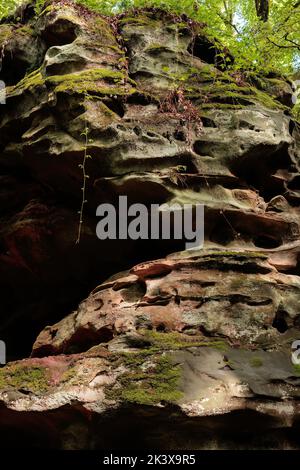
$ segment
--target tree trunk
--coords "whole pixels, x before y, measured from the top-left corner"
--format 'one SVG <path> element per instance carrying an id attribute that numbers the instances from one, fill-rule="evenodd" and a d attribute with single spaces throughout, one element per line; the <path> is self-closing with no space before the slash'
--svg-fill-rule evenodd
<path id="1" fill-rule="evenodd" d="M 266 22 L 268 21 L 269 13 L 269 0 L 255 0 L 257 16 L 264 22 Z"/>

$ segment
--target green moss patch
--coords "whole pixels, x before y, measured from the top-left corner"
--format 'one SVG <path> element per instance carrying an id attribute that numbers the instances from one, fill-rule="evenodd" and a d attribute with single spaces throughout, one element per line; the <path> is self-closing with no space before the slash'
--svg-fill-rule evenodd
<path id="1" fill-rule="evenodd" d="M 242 252 L 238 251 L 223 251 L 219 250 L 221 251 L 212 251 L 208 253 L 203 255 L 204 256 L 217 256 L 228 257 L 247 258 L 245 259 L 252 258 L 266 259 L 269 257 L 264 253 L 252 251 L 246 251 Z"/>
<path id="2" fill-rule="evenodd" d="M 9 25 L 5 25 L 5 24 L 0 26 L 0 45 L 4 45 L 12 36 L 13 38 L 14 30 L 15 28 Z"/>
<path id="3" fill-rule="evenodd" d="M 86 93 L 86 92 L 104 95 L 112 94 L 115 95 L 126 95 L 131 93 L 135 90 L 128 88 L 124 85 L 125 76 L 123 72 L 106 69 L 90 69 L 78 73 L 63 75 L 53 76 L 46 79 L 46 83 L 55 86 L 55 92 L 68 92 L 68 91 L 80 93 Z"/>
<path id="4" fill-rule="evenodd" d="M 127 355 L 127 363 L 128 371 L 121 376 L 118 381 L 118 387 L 106 390 L 106 395 L 108 398 L 133 404 L 152 405 L 156 405 L 162 402 L 176 403 L 182 397 L 182 393 L 179 389 L 179 382 L 181 375 L 181 369 L 179 365 L 174 365 L 170 356 L 166 355 L 158 355 L 151 357 L 149 364 L 145 364 L 145 357 L 138 354 Z"/>
<path id="5" fill-rule="evenodd" d="M 288 109 L 277 101 L 269 94 L 258 89 L 252 86 L 239 86 L 232 82 L 230 83 L 223 83 L 218 81 L 218 82 L 213 83 L 194 88 L 189 86 L 186 91 L 187 97 L 199 100 L 199 105 L 204 105 L 204 107 L 212 107 L 213 104 L 216 107 L 220 107 L 220 105 L 224 105 L 228 107 L 245 106 L 258 103 L 270 109 Z"/>
<path id="6" fill-rule="evenodd" d="M 172 355 L 172 351 L 193 347 L 211 347 L 219 349 L 223 351 L 227 349 L 227 343 L 221 340 L 209 341 L 202 338 L 183 334 L 175 332 L 168 333 L 146 330 L 139 330 L 148 346 L 138 351 L 112 355 L 111 360 L 113 368 L 126 367 L 126 372 L 119 377 L 117 384 L 112 387 L 107 387 L 106 392 L 106 398 L 124 402 L 148 405 L 156 405 L 162 402 L 176 403 L 183 395 L 180 389 L 181 366 L 173 362 Z"/>
<path id="7" fill-rule="evenodd" d="M 145 340 L 149 342 L 149 352 L 161 351 L 168 350 L 175 350 L 184 349 L 192 347 L 213 347 L 219 349 L 227 349 L 227 343 L 221 340 L 207 340 L 200 336 L 191 336 L 176 332 L 165 333 L 152 330 L 142 330 L 143 335 Z"/>
<path id="8" fill-rule="evenodd" d="M 45 85 L 45 80 L 42 75 L 40 69 L 38 69 L 25 76 L 17 85 L 13 86 L 7 88 L 7 97 L 12 96 L 21 92 L 29 90 L 33 88 Z"/>
<path id="9" fill-rule="evenodd" d="M 75 378 L 77 374 L 77 371 L 75 367 L 70 367 L 68 370 L 63 373 L 61 378 L 60 381 L 61 382 L 68 382 Z"/>
<path id="10" fill-rule="evenodd" d="M 250 365 L 253 367 L 261 367 L 263 364 L 263 362 L 261 358 L 259 357 L 253 357 L 250 362 Z"/>
<path id="11" fill-rule="evenodd" d="M 44 78 L 41 72 L 41 68 L 25 76 L 18 84 L 7 89 L 7 95 L 12 96 L 17 93 L 29 90 L 36 87 L 45 86 L 54 87 L 54 92 L 71 92 L 83 94 L 88 93 L 102 95 L 116 95 L 123 96 L 131 94 L 135 92 L 135 89 L 130 86 L 134 83 L 128 80 L 131 85 L 125 85 L 125 76 L 123 72 L 106 69 L 92 69 L 83 71 L 78 73 L 52 76 Z"/>
<path id="12" fill-rule="evenodd" d="M 37 34 L 34 29 L 34 28 L 28 25 L 26 25 L 21 27 L 16 30 L 17 33 L 20 34 L 31 36 L 36 36 Z"/>
<path id="13" fill-rule="evenodd" d="M 121 72 L 108 69 L 92 69 L 70 74 L 52 76 L 46 79 L 49 83 L 56 84 L 64 83 L 68 81 L 72 81 L 74 83 L 82 81 L 100 80 L 103 79 L 114 82 L 118 82 L 124 79 L 124 74 Z"/>
<path id="14" fill-rule="evenodd" d="M 19 364 L 15 365 L 11 365 L 0 370 L 0 388 L 3 389 L 11 388 L 20 389 L 24 389 L 32 392 L 33 393 L 42 393 L 46 391 L 49 387 L 49 379 L 47 371 L 45 368 L 37 366 L 31 366 Z"/>
<path id="15" fill-rule="evenodd" d="M 300 376 L 300 365 L 298 364 L 293 364 L 293 369 L 296 376 Z"/>
<path id="16" fill-rule="evenodd" d="M 132 25 L 137 26 L 145 26 L 158 27 L 160 24 L 159 20 L 150 17 L 140 12 L 138 16 L 126 16 L 121 19 L 120 18 L 119 24 L 122 26 Z"/>

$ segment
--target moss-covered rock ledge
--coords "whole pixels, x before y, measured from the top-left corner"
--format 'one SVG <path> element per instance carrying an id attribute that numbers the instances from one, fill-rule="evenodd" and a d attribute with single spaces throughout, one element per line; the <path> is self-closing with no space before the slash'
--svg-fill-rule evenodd
<path id="1" fill-rule="evenodd" d="M 291 365 L 288 355 L 282 352 L 251 351 L 229 347 L 226 343 L 220 344 L 178 335 L 171 338 L 167 333 L 155 333 L 154 337 L 140 333 L 138 338 L 128 337 L 126 352 L 109 352 L 106 347 L 95 347 L 85 353 L 24 360 L 10 365 L 0 371 L 1 401 L 6 407 L 5 420 L 11 419 L 18 412 L 18 429 L 15 436 L 17 445 L 22 445 L 19 434 L 26 431 L 27 417 L 31 416 L 35 424 L 29 432 L 44 447 L 49 447 L 53 441 L 61 448 L 102 448 L 104 437 L 100 427 L 109 419 L 106 437 L 113 433 L 114 439 L 108 438 L 109 445 L 113 448 L 120 442 L 123 419 L 130 428 L 138 419 L 141 425 L 148 415 L 147 433 L 143 435 L 144 446 L 154 444 L 161 449 L 172 448 L 171 443 L 182 448 L 207 448 L 208 442 L 214 439 L 214 446 L 223 448 L 231 445 L 230 440 L 235 438 L 236 446 L 244 447 L 243 438 L 253 431 L 253 420 L 247 419 L 251 416 L 262 425 L 251 444 L 259 448 L 266 448 L 265 432 L 273 433 L 273 445 L 283 449 L 288 444 L 280 441 L 280 428 L 289 426 L 291 436 L 299 413 L 297 402 L 300 396 L 300 373 Z M 81 428 L 81 434 L 74 439 L 74 433 L 69 430 Z M 290 448 L 297 447 L 297 439 L 289 441 Z M 161 429 L 156 429 L 157 418 L 162 422 Z M 230 427 L 231 431 L 228 437 L 222 436 Z M 160 443 L 156 442 L 157 434 L 161 436 Z M 167 436 L 160 435 L 165 428 Z M 177 432 L 181 428 L 180 441 Z M 237 429 L 242 424 L 243 431 Z M 42 434 L 37 436 L 37 428 Z"/>

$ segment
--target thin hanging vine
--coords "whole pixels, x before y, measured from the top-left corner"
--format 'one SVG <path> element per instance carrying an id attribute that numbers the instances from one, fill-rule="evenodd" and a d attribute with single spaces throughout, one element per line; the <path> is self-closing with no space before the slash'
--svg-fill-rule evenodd
<path id="1" fill-rule="evenodd" d="M 87 161 L 93 157 L 88 153 L 88 149 L 89 143 L 91 143 L 93 139 L 89 139 L 89 133 L 90 131 L 88 125 L 87 119 L 85 119 L 85 129 L 81 134 L 84 138 L 84 153 L 82 163 L 79 164 L 79 168 L 81 169 L 82 173 L 82 185 L 81 189 L 82 193 L 82 197 L 80 209 L 78 212 L 79 216 L 78 232 L 77 235 L 76 244 L 79 244 L 81 239 L 83 226 L 84 209 L 87 202 L 86 196 L 87 192 L 87 181 L 90 177 L 86 170 Z M 88 96 L 85 97 L 88 99 Z"/>

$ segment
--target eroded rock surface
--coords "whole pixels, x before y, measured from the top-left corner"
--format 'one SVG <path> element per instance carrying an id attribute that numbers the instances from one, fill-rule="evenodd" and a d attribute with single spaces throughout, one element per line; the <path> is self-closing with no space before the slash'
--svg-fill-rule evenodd
<path id="1" fill-rule="evenodd" d="M 55 354 L 81 350 L 110 339 L 109 348 L 119 341 L 120 336 L 138 333 L 140 329 L 177 332 L 197 336 L 225 338 L 228 342 L 237 346 L 242 344 L 254 349 L 260 346 L 273 349 L 281 343 L 288 343 L 292 338 L 297 339 L 299 323 L 300 282 L 298 276 L 279 274 L 263 257 L 250 253 L 221 254 L 212 251 L 211 254 L 189 257 L 180 259 L 172 257 L 136 266 L 128 273 L 101 285 L 80 305 L 78 310 L 53 326 L 47 328 L 41 333 L 33 347 L 33 355 Z"/>
<path id="2" fill-rule="evenodd" d="M 0 275 L 1 297 L 0 337 L 7 342 L 9 355 L 16 360 L 0 370 L 0 436 L 5 445 L 79 449 L 120 447 L 129 448 L 133 438 L 139 448 L 299 448 L 299 368 L 291 363 L 292 342 L 300 338 L 300 301 L 299 126 L 292 117 L 292 84 L 282 77 L 229 74 L 219 56 L 223 46 L 209 42 L 205 26 L 156 10 L 144 10 L 106 19 L 66 0 L 48 2 L 38 17 L 29 3 L 20 16 L 4 20 L 0 26 L 1 79 L 6 81 L 6 105 L 0 107 Z M 116 202 L 118 195 L 127 195 L 129 202 L 205 204 L 205 243 L 202 251 L 185 252 L 183 242 L 99 241 L 96 236 L 96 207 L 103 202 Z M 85 153 L 88 178 L 80 244 L 76 243 L 82 194 L 82 166 Z"/>

